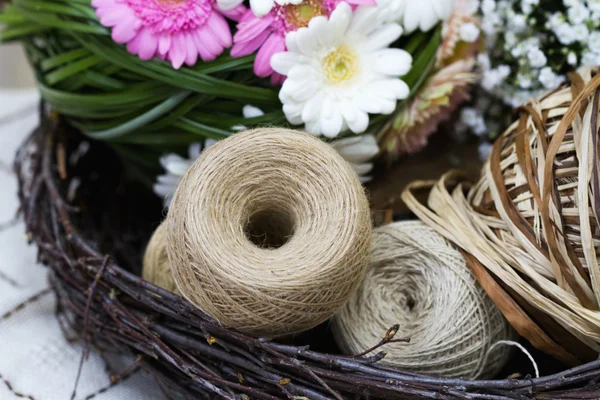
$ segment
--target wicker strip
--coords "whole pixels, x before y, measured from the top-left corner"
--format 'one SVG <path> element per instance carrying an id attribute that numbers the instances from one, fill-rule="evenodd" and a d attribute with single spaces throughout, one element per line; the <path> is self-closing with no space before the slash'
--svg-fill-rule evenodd
<path id="1" fill-rule="evenodd" d="M 600 75 L 594 70 L 586 69 L 571 76 L 572 85 L 562 87 L 530 102 L 520 109 L 521 115 L 495 143 L 491 156 L 482 171 L 480 179 L 471 187 L 459 173 L 449 172 L 438 182 L 415 182 L 404 191 L 403 200 L 420 218 L 464 250 L 468 263 L 488 293 L 519 333 L 528 339 L 538 348 L 570 364 L 594 359 L 600 349 L 600 267 L 598 261 L 600 242 L 600 184 L 597 146 Z M 428 207 L 418 203 L 413 193 L 417 189 L 430 189 Z"/>

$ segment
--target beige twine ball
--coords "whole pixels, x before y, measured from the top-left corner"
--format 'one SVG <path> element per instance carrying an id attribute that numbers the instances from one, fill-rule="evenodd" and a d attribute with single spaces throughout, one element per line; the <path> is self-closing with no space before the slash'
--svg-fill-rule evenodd
<path id="1" fill-rule="evenodd" d="M 354 291 L 363 277 L 368 261 L 371 227 L 368 201 L 356 174 L 334 149 L 311 135 L 291 130 L 270 128 L 243 132 L 226 139 L 207 149 L 186 174 L 174 196 L 167 219 L 168 231 L 168 252 L 175 280 L 183 296 L 226 327 L 257 336 L 274 337 L 297 333 L 311 328 L 333 316 Z"/>
<path id="2" fill-rule="evenodd" d="M 497 346 L 487 354 L 491 346 L 498 341 L 512 338 L 513 334 L 506 320 L 476 281 L 460 252 L 436 232 L 419 221 L 407 221 L 392 224 L 375 229 L 373 233 L 371 252 L 371 263 L 358 290 L 333 321 L 333 333 L 340 348 L 347 354 L 358 354 L 378 343 L 393 324 L 401 325 L 395 338 L 410 337 L 410 343 L 390 343 L 379 349 L 387 352 L 384 361 L 407 370 L 451 377 L 484 378 L 493 376 L 504 365 L 510 349 L 506 346 Z"/>
<path id="3" fill-rule="evenodd" d="M 166 225 L 163 222 L 156 230 L 152 236 L 147 246 L 143 261 L 142 278 L 155 285 L 172 292 L 177 292 L 177 287 L 171 273 L 166 247 L 167 245 L 166 235 L 167 235 Z"/>

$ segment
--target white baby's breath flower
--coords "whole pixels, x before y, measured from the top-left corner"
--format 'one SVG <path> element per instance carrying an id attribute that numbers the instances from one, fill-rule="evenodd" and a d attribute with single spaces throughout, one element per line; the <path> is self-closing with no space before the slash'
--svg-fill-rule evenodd
<path id="1" fill-rule="evenodd" d="M 546 65 L 547 61 L 547 59 L 543 52 L 538 48 L 531 48 L 528 52 L 527 56 L 530 64 L 532 68 L 540 68 Z"/>
<path id="2" fill-rule="evenodd" d="M 480 31 L 478 27 L 472 22 L 467 22 L 469 23 L 462 24 L 459 29 L 459 35 L 461 40 L 465 42 L 472 43 L 478 39 Z"/>
<path id="3" fill-rule="evenodd" d="M 553 89 L 557 87 L 561 84 L 564 79 L 563 77 L 556 74 L 552 71 L 550 67 L 545 67 L 540 70 L 538 79 L 543 86 L 547 89 Z"/>
<path id="4" fill-rule="evenodd" d="M 587 42 L 588 47 L 591 52 L 600 53 L 600 31 L 593 31 L 589 36 L 589 38 Z"/>
<path id="5" fill-rule="evenodd" d="M 583 66 L 596 66 L 600 65 L 600 54 L 592 52 L 584 52 L 581 59 L 581 62 Z"/>
<path id="6" fill-rule="evenodd" d="M 527 75 L 519 73 L 517 76 L 517 82 L 520 88 L 527 89 L 531 88 L 532 84 L 532 79 L 531 75 L 527 74 Z"/>
<path id="7" fill-rule="evenodd" d="M 567 7 L 573 7 L 579 5 L 582 0 L 563 0 L 563 4 Z"/>
<path id="8" fill-rule="evenodd" d="M 555 28 L 553 30 L 559 41 L 563 44 L 568 45 L 572 43 L 576 40 L 576 34 L 574 28 L 570 24 L 565 22 L 559 25 Z"/>
<path id="9" fill-rule="evenodd" d="M 587 42 L 589 35 L 589 30 L 586 25 L 580 24 L 579 25 L 575 25 L 573 28 L 575 35 L 577 41 L 586 42 Z"/>
<path id="10" fill-rule="evenodd" d="M 521 32 L 527 27 L 527 23 L 526 18 L 524 15 L 520 14 L 515 14 L 510 17 L 509 22 L 509 28 L 513 31 L 517 33 Z"/>
<path id="11" fill-rule="evenodd" d="M 493 144 L 488 142 L 483 142 L 485 143 L 481 143 L 478 147 L 479 158 L 482 162 L 483 161 L 487 160 L 491 153 L 493 148 Z"/>
<path id="12" fill-rule="evenodd" d="M 339 3 L 329 19 L 322 16 L 313 18 L 307 27 L 287 34 L 286 43 L 288 51 L 275 54 L 271 60 L 271 65 L 276 72 L 287 76 L 279 95 L 287 119 L 293 124 L 305 124 L 306 131 L 313 134 L 334 137 L 347 128 L 356 133 L 364 132 L 368 128 L 369 114 L 390 114 L 395 110 L 397 101 L 408 97 L 409 87 L 397 77 L 405 75 L 411 69 L 412 57 L 406 51 L 387 47 L 401 35 L 402 29 L 397 23 L 380 24 L 378 11 L 374 7 L 360 6 L 353 12 L 348 3 Z"/>
<path id="13" fill-rule="evenodd" d="M 564 14 L 559 12 L 554 12 L 550 17 L 547 22 L 547 28 L 555 30 L 557 28 L 566 21 Z"/>
<path id="14" fill-rule="evenodd" d="M 530 15 L 534 8 L 535 7 L 539 5 L 539 0 L 522 0 L 521 8 L 526 15 Z"/>
<path id="15" fill-rule="evenodd" d="M 568 53 L 567 60 L 568 64 L 573 66 L 577 65 L 578 59 L 577 60 L 577 55 L 573 52 L 572 51 Z"/>
<path id="16" fill-rule="evenodd" d="M 581 3 L 578 3 L 568 8 L 567 14 L 570 22 L 575 25 L 582 24 L 585 20 L 589 18 L 590 14 L 590 10 L 586 6 Z"/>
<path id="17" fill-rule="evenodd" d="M 504 36 L 505 44 L 505 48 L 507 48 L 509 49 L 513 47 L 517 44 L 517 37 L 514 32 L 507 31 Z"/>

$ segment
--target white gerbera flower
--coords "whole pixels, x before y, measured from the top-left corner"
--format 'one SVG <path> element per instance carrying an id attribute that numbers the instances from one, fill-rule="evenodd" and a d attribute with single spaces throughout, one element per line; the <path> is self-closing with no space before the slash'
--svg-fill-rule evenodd
<path id="1" fill-rule="evenodd" d="M 384 21 L 389 22 L 396 22 L 402 25 L 407 33 L 412 32 L 418 28 L 423 31 L 427 31 L 431 29 L 440 21 L 447 20 L 450 16 L 454 7 L 454 0 L 377 0 L 377 6 L 381 11 L 381 15 Z"/>
<path id="2" fill-rule="evenodd" d="M 406 98 L 409 93 L 408 84 L 397 78 L 406 74 L 411 69 L 412 57 L 404 50 L 387 47 L 402 34 L 402 29 L 397 23 L 381 24 L 376 7 L 358 7 L 354 13 L 348 4 L 340 3 L 332 13 L 329 20 L 323 16 L 314 17 L 307 27 L 287 34 L 286 39 L 287 52 L 276 53 L 271 60 L 271 65 L 276 72 L 287 76 L 279 95 L 287 119 L 293 124 L 305 124 L 306 131 L 313 134 L 334 137 L 347 128 L 356 133 L 364 132 L 368 128 L 369 114 L 389 114 L 395 111 L 397 100 Z"/>
<path id="3" fill-rule="evenodd" d="M 269 13 L 276 4 L 283 6 L 290 4 L 296 5 L 300 4 L 304 0 L 250 0 L 250 6 L 254 14 L 258 17 L 262 17 Z M 217 4 L 221 10 L 227 11 L 231 10 L 243 3 L 243 0 L 217 0 Z"/>

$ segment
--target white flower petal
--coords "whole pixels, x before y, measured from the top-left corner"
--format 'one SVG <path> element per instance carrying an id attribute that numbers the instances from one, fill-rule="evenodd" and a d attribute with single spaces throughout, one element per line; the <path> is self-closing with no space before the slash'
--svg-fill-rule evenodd
<path id="1" fill-rule="evenodd" d="M 397 24 L 386 24 L 377 31 L 370 35 L 366 44 L 365 49 L 368 50 L 376 50 L 385 48 L 398 39 L 401 35 L 403 31 L 402 27 Z"/>
<path id="2" fill-rule="evenodd" d="M 323 105 L 324 99 L 322 93 L 318 93 L 313 97 L 306 102 L 303 109 L 302 114 L 302 120 L 307 124 L 314 121 L 318 121 L 320 116 Z"/>
<path id="3" fill-rule="evenodd" d="M 331 45 L 331 41 L 332 37 L 329 33 L 329 30 L 327 18 L 322 16 L 318 16 L 320 17 L 315 17 L 310 20 L 308 27 L 315 32 L 315 35 L 322 46 L 327 46 Z"/>
<path id="4" fill-rule="evenodd" d="M 305 124 L 305 131 L 313 135 L 318 136 L 320 135 L 320 124 L 319 120 L 315 120 L 317 121 L 312 121 Z"/>
<path id="5" fill-rule="evenodd" d="M 250 0 L 250 5 L 253 13 L 259 18 L 264 16 L 269 13 L 274 6 L 275 3 L 274 0 Z"/>
<path id="6" fill-rule="evenodd" d="M 343 124 L 342 114 L 331 98 L 326 98 L 324 102 L 323 111 L 321 114 L 320 123 L 321 121 L 321 132 L 324 136 L 329 137 L 336 137 L 341 131 Z"/>
<path id="7" fill-rule="evenodd" d="M 332 142 L 331 144 L 340 154 L 346 160 L 351 163 L 358 164 L 368 162 L 379 153 L 379 147 L 375 138 L 373 135 L 367 134 L 369 135 L 364 135 L 346 138 Z"/>
<path id="8" fill-rule="evenodd" d="M 377 50 L 374 54 L 374 61 L 373 59 L 374 70 L 382 74 L 393 76 L 402 76 L 409 72 L 412 66 L 412 58 L 409 53 L 401 49 L 388 49 Z"/>
<path id="9" fill-rule="evenodd" d="M 329 27 L 329 34 L 332 39 L 337 38 L 344 34 L 347 30 L 353 17 L 351 7 L 347 3 L 341 2 L 337 6 L 330 16 L 328 25 Z"/>
<path id="10" fill-rule="evenodd" d="M 369 123 L 369 117 L 367 113 L 361 110 L 356 110 L 354 121 L 350 121 L 347 119 L 349 129 L 354 133 L 360 133 L 364 132 L 367 128 Z"/>
<path id="11" fill-rule="evenodd" d="M 432 6 L 437 16 L 441 20 L 445 20 L 449 18 L 451 14 L 454 7 L 454 0 L 447 1 L 449 0 L 444 0 L 442 1 L 431 1 Z"/>
<path id="12" fill-rule="evenodd" d="M 273 55 L 270 62 L 272 68 L 278 73 L 284 75 L 288 75 L 291 68 L 299 64 L 301 56 L 296 53 L 294 53 L 287 51 L 289 52 L 280 52 Z M 292 34 L 290 33 L 288 37 Z"/>
<path id="13" fill-rule="evenodd" d="M 357 164 L 352 163 L 352 167 L 356 173 L 360 176 L 365 175 L 372 171 L 373 167 L 373 163 Z"/>
<path id="14" fill-rule="evenodd" d="M 253 118 L 260 117 L 264 115 L 264 113 L 260 108 L 250 105 L 245 105 L 242 110 L 242 111 L 244 118 Z"/>
<path id="15" fill-rule="evenodd" d="M 297 30 L 296 41 L 299 49 L 301 53 L 307 56 L 311 56 L 315 51 L 318 45 L 318 37 L 313 34 L 312 30 L 306 28 L 302 28 Z"/>
<path id="16" fill-rule="evenodd" d="M 357 8 L 354 12 L 350 26 L 350 30 L 364 34 L 368 34 L 378 29 L 381 25 L 379 10 L 375 7 L 367 6 L 363 6 Z"/>
<path id="17" fill-rule="evenodd" d="M 388 79 L 375 82 L 370 85 L 371 89 L 382 97 L 389 99 L 398 100 L 404 99 L 408 97 L 410 91 L 408 85 L 403 81 L 399 79 Z"/>
<path id="18" fill-rule="evenodd" d="M 226 11 L 230 10 L 236 7 L 241 4 L 244 0 L 217 0 L 217 4 L 220 9 Z"/>

